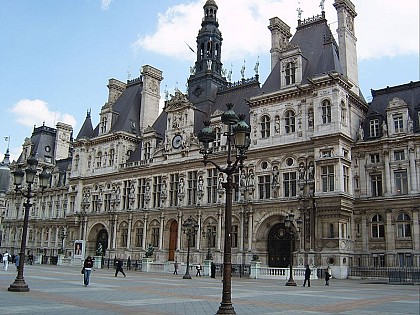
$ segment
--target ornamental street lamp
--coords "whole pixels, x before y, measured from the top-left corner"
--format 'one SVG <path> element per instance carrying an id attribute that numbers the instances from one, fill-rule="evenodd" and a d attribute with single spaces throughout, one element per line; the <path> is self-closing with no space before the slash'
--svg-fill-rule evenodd
<path id="1" fill-rule="evenodd" d="M 232 110 L 233 104 L 228 102 L 227 109 L 222 115 L 221 120 L 227 126 L 227 130 L 224 134 L 227 138 L 227 159 L 225 167 L 222 167 L 207 158 L 212 152 L 212 148 L 210 145 L 216 138 L 215 130 L 210 125 L 209 121 L 204 122 L 204 127 L 198 134 L 199 141 L 203 144 L 203 148 L 199 152 L 203 154 L 204 160 L 204 165 L 211 164 L 215 166 L 218 171 L 227 175 L 226 182 L 223 183 L 226 193 L 225 216 L 223 275 L 223 280 L 222 301 L 217 314 L 236 314 L 231 301 L 231 244 L 232 222 L 232 191 L 234 187 L 233 178 L 233 174 L 237 173 L 239 169 L 243 167 L 243 162 L 246 157 L 245 153 L 250 145 L 250 133 L 251 129 L 249 125 L 244 121 L 245 115 L 238 115 Z M 236 150 L 235 155 L 231 154 L 233 145 Z M 231 160 L 235 157 L 235 161 Z"/>
<path id="2" fill-rule="evenodd" d="M 187 261 L 186 272 L 184 276 L 183 275 L 183 279 L 191 279 L 191 275 L 189 273 L 189 262 L 190 252 L 191 240 L 198 230 L 199 226 L 197 221 L 191 216 L 187 219 L 186 219 L 182 225 L 183 231 L 185 235 L 186 233 L 188 243 L 187 248 Z"/>
<path id="3" fill-rule="evenodd" d="M 37 172 L 38 161 L 32 155 L 27 161 L 28 166 L 24 172 L 20 167 L 12 172 L 14 179 L 15 191 L 21 193 L 26 198 L 26 202 L 24 204 L 24 218 L 21 245 L 19 256 L 20 256 L 18 271 L 15 281 L 9 286 L 8 291 L 17 292 L 28 292 L 29 288 L 24 279 L 24 267 L 26 246 L 29 215 L 29 211 L 32 205 L 31 200 L 33 196 L 32 191 L 32 184 L 34 183 Z M 39 186 L 43 189 L 47 188 L 51 175 L 47 171 L 45 167 L 42 172 L 38 175 L 39 179 Z M 27 184 L 27 192 L 22 192 L 22 183 L 24 176 Z"/>
<path id="4" fill-rule="evenodd" d="M 217 232 L 213 231 L 213 227 L 210 222 L 209 224 L 208 222 L 207 228 L 204 232 L 203 230 L 203 237 L 207 239 L 208 251 L 205 259 L 208 260 L 212 260 L 213 258 L 211 252 L 211 250 L 212 240 L 215 235 L 215 233 Z"/>
<path id="5" fill-rule="evenodd" d="M 291 211 L 291 213 L 288 213 L 284 221 L 286 229 L 286 236 L 289 238 L 290 242 L 290 264 L 289 278 L 285 285 L 288 286 L 295 286 L 297 285 L 294 280 L 293 277 L 293 245 L 295 240 L 299 238 L 299 234 L 303 221 L 299 218 L 295 221 L 297 225 L 297 230 L 292 230 L 292 225 L 294 221 L 294 215 Z"/>

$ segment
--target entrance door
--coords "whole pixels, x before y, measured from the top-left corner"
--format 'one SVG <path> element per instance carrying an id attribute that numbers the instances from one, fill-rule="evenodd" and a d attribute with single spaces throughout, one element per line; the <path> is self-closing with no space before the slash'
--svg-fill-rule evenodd
<path id="1" fill-rule="evenodd" d="M 108 248 L 108 234 L 106 230 L 104 229 L 102 229 L 98 232 L 96 244 L 95 255 L 101 256 L 105 256 L 106 252 L 106 251 Z"/>
<path id="2" fill-rule="evenodd" d="M 285 229 L 284 223 L 280 223 L 274 226 L 273 226 L 269 233 L 268 238 L 267 244 L 268 256 L 268 265 L 271 267 L 279 267 L 284 268 L 289 266 L 290 262 L 290 258 L 291 240 L 287 236 Z"/>
<path id="3" fill-rule="evenodd" d="M 174 261 L 175 259 L 175 254 L 177 239 L 178 224 L 177 221 L 173 221 L 171 224 L 170 228 L 169 245 L 169 255 L 168 260 L 170 261 Z"/>

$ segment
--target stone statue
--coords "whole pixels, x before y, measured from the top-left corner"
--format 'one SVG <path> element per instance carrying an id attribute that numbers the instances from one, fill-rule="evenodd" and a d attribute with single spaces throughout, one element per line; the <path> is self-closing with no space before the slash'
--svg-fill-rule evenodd
<path id="1" fill-rule="evenodd" d="M 103 247 L 101 243 L 98 243 L 98 247 L 97 248 L 96 253 L 98 256 L 102 256 L 103 254 Z"/>
<path id="2" fill-rule="evenodd" d="M 151 244 L 149 244 L 145 254 L 145 257 L 148 258 L 153 256 L 154 248 Z"/>

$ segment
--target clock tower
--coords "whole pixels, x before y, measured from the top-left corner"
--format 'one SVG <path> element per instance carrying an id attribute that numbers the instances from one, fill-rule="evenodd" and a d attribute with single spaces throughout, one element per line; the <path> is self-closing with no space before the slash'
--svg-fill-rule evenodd
<path id="1" fill-rule="evenodd" d="M 217 15 L 218 6 L 214 0 L 208 0 L 203 7 L 204 11 L 204 16 L 202 20 L 201 27 L 196 40 L 197 43 L 196 60 L 194 67 L 191 67 L 191 74 L 188 80 L 188 96 L 191 101 L 196 106 L 201 103 L 209 101 L 214 102 L 219 87 L 227 85 L 227 81 L 223 74 L 221 59 L 221 55 L 222 35 L 218 27 L 219 25 Z"/>

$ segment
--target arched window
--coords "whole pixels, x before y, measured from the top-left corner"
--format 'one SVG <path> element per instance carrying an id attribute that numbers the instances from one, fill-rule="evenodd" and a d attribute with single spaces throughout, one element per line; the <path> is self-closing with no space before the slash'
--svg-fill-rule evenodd
<path id="1" fill-rule="evenodd" d="M 323 101 L 322 102 L 322 107 L 321 105 L 322 111 L 322 121 L 324 124 L 329 123 L 331 123 L 331 103 L 329 100 L 325 100 Z"/>
<path id="2" fill-rule="evenodd" d="M 372 238 L 380 238 L 385 237 L 384 226 L 384 224 L 382 216 L 377 214 L 373 216 L 371 222 L 371 227 L 372 235 L 371 233 Z"/>
<path id="3" fill-rule="evenodd" d="M 265 115 L 261 117 L 261 136 L 262 138 L 266 138 L 270 137 L 270 117 L 267 115 Z"/>
<path id="4" fill-rule="evenodd" d="M 292 110 L 288 110 L 285 114 L 285 130 L 286 134 L 292 133 L 295 132 L 295 114 Z"/>
<path id="5" fill-rule="evenodd" d="M 411 237 L 411 219 L 409 215 L 405 213 L 400 213 L 397 217 L 397 237 Z"/>

